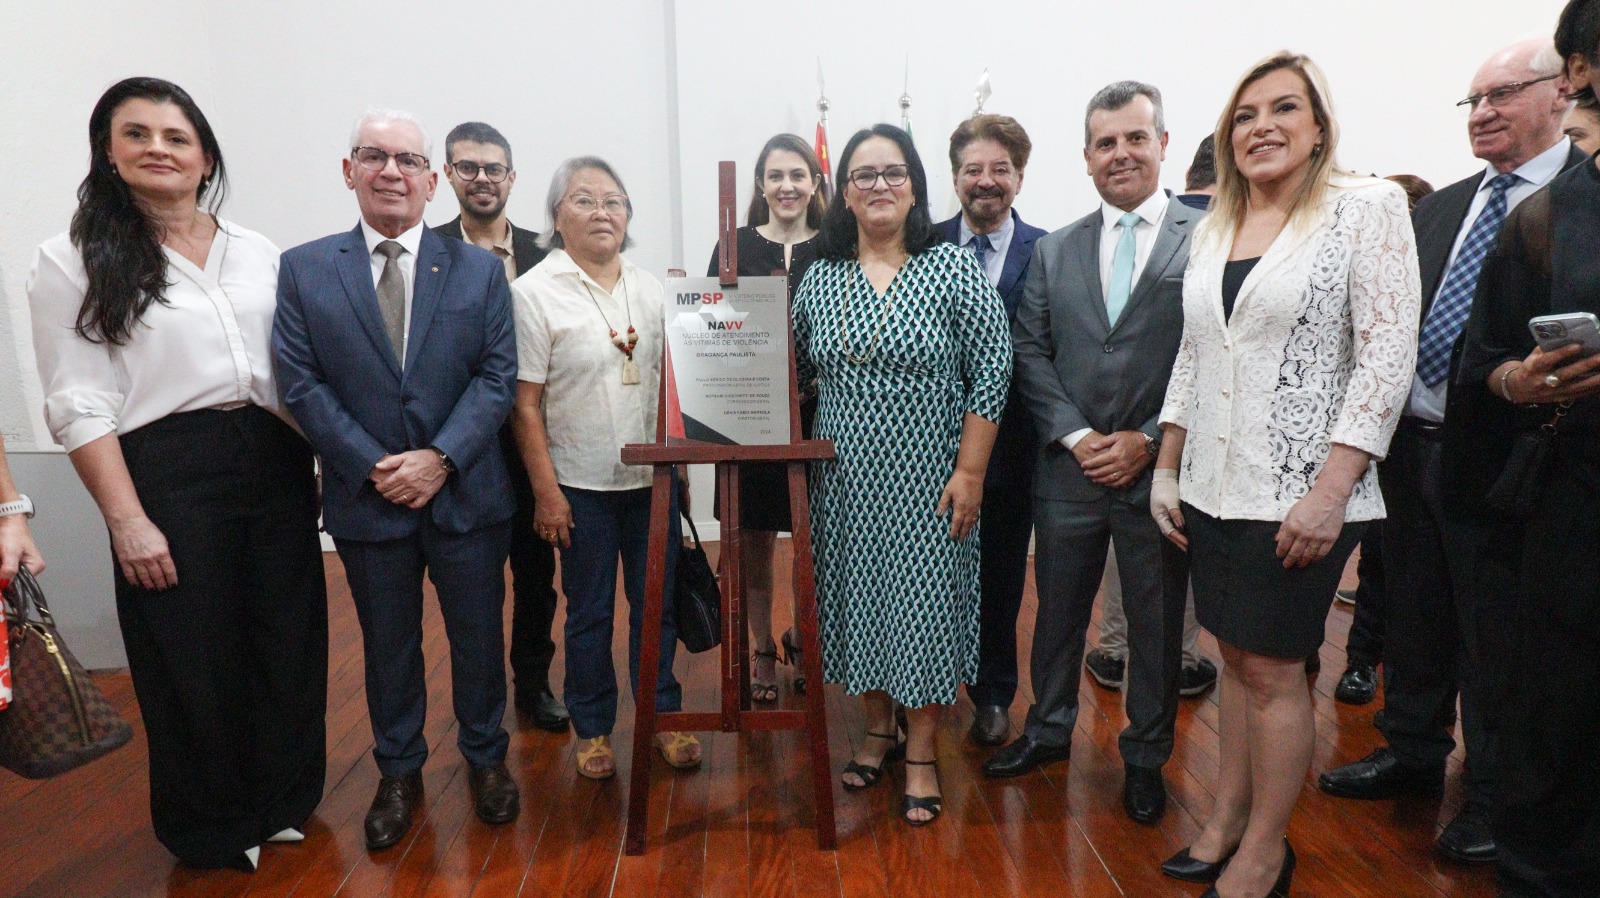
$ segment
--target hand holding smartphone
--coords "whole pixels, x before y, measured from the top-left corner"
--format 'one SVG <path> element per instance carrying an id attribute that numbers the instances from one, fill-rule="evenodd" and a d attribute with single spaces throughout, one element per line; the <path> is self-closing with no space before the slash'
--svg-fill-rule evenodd
<path id="1" fill-rule="evenodd" d="M 1586 312 L 1545 314 L 1529 320 L 1529 327 L 1538 345 L 1546 352 L 1552 352 L 1572 343 L 1579 343 L 1583 348 L 1580 357 L 1600 353 L 1600 321 L 1594 314 Z"/>

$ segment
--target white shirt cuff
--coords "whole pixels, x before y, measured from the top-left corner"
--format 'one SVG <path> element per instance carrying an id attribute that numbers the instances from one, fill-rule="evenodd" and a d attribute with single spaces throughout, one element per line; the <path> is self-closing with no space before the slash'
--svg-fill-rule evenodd
<path id="1" fill-rule="evenodd" d="M 1060 438 L 1059 442 L 1062 446 L 1070 451 L 1074 449 L 1076 444 L 1092 432 L 1092 428 L 1082 428 L 1066 435 Z"/>

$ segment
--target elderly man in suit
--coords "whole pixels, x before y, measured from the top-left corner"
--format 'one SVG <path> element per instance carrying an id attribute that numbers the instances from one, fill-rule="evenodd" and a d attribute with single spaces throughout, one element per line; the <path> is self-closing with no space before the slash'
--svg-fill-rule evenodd
<path id="1" fill-rule="evenodd" d="M 534 532 L 534 495 L 508 420 L 500 429 L 499 440 L 518 509 L 512 520 L 510 558 L 513 604 L 509 657 L 513 675 L 515 709 L 537 727 L 554 732 L 566 731 L 570 716 L 550 688 L 548 674 L 556 648 L 551 633 L 558 600 L 554 582 L 556 568 L 554 549 Z M 539 263 L 547 253 L 536 244 L 538 233 L 512 225 L 505 210 L 516 176 L 509 142 L 497 128 L 482 122 L 465 122 L 450 130 L 445 140 L 445 175 L 457 198 L 462 214 L 434 230 L 442 236 L 463 240 L 493 253 L 503 264 L 508 281 L 513 281 Z"/>
<path id="2" fill-rule="evenodd" d="M 1508 212 L 1562 171 L 1586 159 L 1561 132 L 1567 105 L 1558 81 L 1563 64 L 1548 40 L 1529 40 L 1501 49 L 1480 67 L 1463 102 L 1473 154 L 1487 163 L 1486 169 L 1423 198 L 1414 211 L 1423 299 L 1417 370 L 1405 410 L 1379 475 L 1388 516 L 1383 529 L 1388 592 L 1383 733 L 1388 743 L 1364 759 L 1321 774 L 1319 788 L 1339 797 L 1372 799 L 1435 794 L 1441 789 L 1447 759 L 1457 745 L 1450 731 L 1459 692 L 1461 729 L 1466 748 L 1466 802 L 1435 842 L 1438 852 L 1457 861 L 1492 862 L 1499 856 L 1488 819 L 1496 780 L 1493 733 L 1483 715 L 1484 684 L 1477 676 L 1476 609 L 1484 598 L 1473 596 L 1475 550 L 1482 528 L 1446 507 L 1441 444 L 1446 424 L 1451 354 L 1466 321 L 1482 264 Z"/>
<path id="3" fill-rule="evenodd" d="M 1140 82 L 1122 81 L 1102 89 L 1089 103 L 1085 123 L 1085 160 L 1103 203 L 1090 215 L 1037 241 L 1014 331 L 1018 392 L 1035 420 L 1039 449 L 1033 492 L 1039 605 L 1030 669 L 1036 698 L 1021 736 L 996 754 L 983 768 L 989 776 L 1015 776 L 1068 756 L 1076 717 L 1086 631 L 1109 544 L 1114 539 L 1121 574 L 1129 640 L 1127 707 L 1129 724 L 1118 741 L 1125 764 L 1124 808 L 1133 820 L 1152 825 L 1164 812 L 1167 797 L 1160 769 L 1171 753 L 1178 698 L 1187 567 L 1180 551 L 1163 538 L 1148 513 L 1151 467 L 1160 433 L 1156 423 L 1182 333 L 1181 289 L 1192 229 L 1202 215 L 1161 191 L 1158 180 L 1167 142 L 1159 90 Z"/>
<path id="4" fill-rule="evenodd" d="M 342 172 L 362 211 L 358 227 L 290 250 L 282 255 L 274 338 L 275 366 L 286 404 L 323 461 L 324 521 L 344 565 L 363 633 L 367 697 L 381 779 L 364 825 L 369 851 L 400 842 L 421 799 L 426 685 L 422 651 L 423 576 L 434 582 L 450 645 L 454 711 L 476 814 L 487 823 L 507 823 L 519 814 L 518 792 L 504 764 L 509 738 L 501 724 L 505 703 L 502 612 L 509 526 L 515 505 L 496 434 L 508 416 L 514 391 L 516 356 L 508 286 L 501 263 L 487 251 L 436 235 L 421 222 L 437 181 L 428 159 L 431 147 L 421 124 L 404 112 L 370 111 L 357 121 Z"/>
<path id="5" fill-rule="evenodd" d="M 1031 417 L 1018 396 L 1014 380 L 986 472 L 981 513 L 984 526 L 980 558 L 980 641 L 978 679 L 967 688 L 976 710 L 969 736 L 980 745 L 1000 745 L 1010 733 L 1009 711 L 1018 685 L 1016 623 L 1024 589 L 1032 524 L 1030 490 L 1036 448 Z M 963 121 L 951 135 L 949 152 L 955 190 L 963 212 L 937 226 L 947 241 L 971 249 L 1003 299 L 1010 321 L 1015 321 L 1035 241 L 1047 232 L 1023 222 L 1012 206 L 1021 187 L 1032 144 L 1021 124 L 1009 116 L 982 114 Z"/>

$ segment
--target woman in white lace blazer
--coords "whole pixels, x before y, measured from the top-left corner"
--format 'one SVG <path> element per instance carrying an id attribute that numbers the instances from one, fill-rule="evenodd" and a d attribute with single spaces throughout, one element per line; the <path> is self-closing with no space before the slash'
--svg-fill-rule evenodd
<path id="1" fill-rule="evenodd" d="M 1190 551 L 1196 613 L 1222 649 L 1219 781 L 1213 813 L 1196 842 L 1163 865 L 1164 872 L 1192 881 L 1215 882 L 1223 895 L 1286 895 L 1295 860 L 1284 834 L 1310 760 L 1314 735 L 1311 703 L 1301 664 L 1322 643 L 1324 622 L 1345 563 L 1367 522 L 1385 516 L 1374 463 L 1387 449 L 1414 371 L 1420 289 L 1414 238 L 1403 191 L 1393 183 L 1348 175 L 1333 162 L 1338 135 L 1322 73 L 1304 56 L 1280 53 L 1255 66 L 1238 85 L 1216 130 L 1219 189 L 1210 214 L 1197 231 L 1184 284 L 1184 334 L 1161 416 L 1164 432 L 1151 508 L 1164 533 Z"/>

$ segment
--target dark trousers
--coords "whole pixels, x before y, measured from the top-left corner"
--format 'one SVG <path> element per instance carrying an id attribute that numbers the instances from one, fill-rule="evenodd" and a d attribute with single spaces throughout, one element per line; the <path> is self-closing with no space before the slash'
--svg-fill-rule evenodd
<path id="1" fill-rule="evenodd" d="M 561 550 L 562 585 L 567 601 L 564 698 L 578 737 L 587 739 L 610 734 L 615 724 L 618 694 L 612 651 L 618 561 L 620 556 L 626 597 L 630 607 L 628 646 L 630 689 L 638 683 L 650 519 L 651 488 L 598 492 L 562 486 L 574 520 L 570 546 Z M 677 712 L 681 707 L 681 688 L 672 671 L 677 639 L 671 601 L 681 532 L 676 496 L 671 503 L 657 679 L 656 710 Z"/>
<path id="2" fill-rule="evenodd" d="M 1506 516 L 1485 546 L 1480 573 L 1480 637 L 1484 650 L 1487 717 L 1497 725 L 1498 783 L 1493 819 L 1503 897 L 1550 896 L 1592 898 L 1600 887 L 1600 494 L 1594 473 L 1582 479 L 1562 460 L 1557 460 L 1545 481 L 1533 516 L 1524 521 Z"/>
<path id="3" fill-rule="evenodd" d="M 1351 666 L 1364 665 L 1376 666 L 1384 660 L 1385 615 L 1388 603 L 1383 548 L 1383 521 L 1375 520 L 1369 524 L 1362 540 L 1357 570 L 1359 580 L 1351 626 L 1347 638 L 1347 664 Z"/>
<path id="4" fill-rule="evenodd" d="M 118 616 L 148 742 L 151 812 L 156 836 L 177 858 L 199 867 L 220 867 L 283 828 L 302 826 L 321 800 L 324 778 L 328 635 L 326 590 L 319 539 L 312 451 L 305 441 L 272 413 L 251 405 L 235 411 L 198 411 L 168 416 L 120 437 L 123 454 L 146 514 L 166 537 L 179 584 L 165 591 L 147 591 L 114 574 Z"/>
<path id="5" fill-rule="evenodd" d="M 1385 660 L 1385 717 L 1383 733 L 1399 761 L 1416 768 L 1442 768 L 1456 744 L 1450 731 L 1459 692 L 1461 708 L 1461 728 L 1467 751 L 1465 778 L 1470 799 L 1487 803 L 1492 796 L 1494 777 L 1492 733 L 1486 729 L 1479 705 L 1474 597 L 1475 559 L 1481 539 L 1478 530 L 1443 509 L 1441 449 L 1438 430 L 1404 417 L 1379 473 L 1388 516 L 1384 526 L 1384 550 L 1389 591 Z"/>
<path id="6" fill-rule="evenodd" d="M 1030 539 L 1032 535 L 1032 472 L 1037 452 L 1031 418 L 1013 391 L 1009 413 L 1004 415 L 987 470 L 980 516 L 982 523 L 980 550 L 980 637 L 977 681 L 967 688 L 974 705 L 1011 706 L 1018 686 L 1017 636 L 1016 625 L 1025 586 Z"/>
<path id="7" fill-rule="evenodd" d="M 1077 715 L 1085 637 L 1106 560 L 1108 541 L 1114 538 L 1123 588 L 1129 640 L 1126 701 L 1129 724 L 1118 739 L 1123 761 L 1136 766 L 1159 769 L 1172 753 L 1177 706 L 1188 570 L 1184 554 L 1162 536 L 1148 511 L 1148 502 L 1117 496 L 1082 503 L 1035 498 L 1036 555 L 1035 564 L 1039 601 L 1030 668 L 1037 702 L 1030 708 L 1024 732 L 1042 744 L 1057 746 L 1069 743 Z M 1148 485 L 1138 494 L 1148 495 Z"/>
<path id="8" fill-rule="evenodd" d="M 558 602 L 554 581 L 556 568 L 554 547 L 537 535 L 535 527 L 535 500 L 530 482 L 509 422 L 501 428 L 499 436 L 517 507 L 511 522 L 509 561 L 512 578 L 513 608 L 509 655 L 517 695 L 532 698 L 549 688 L 548 675 L 556 647 L 551 634 Z"/>
<path id="9" fill-rule="evenodd" d="M 502 725 L 505 702 L 503 603 L 509 525 L 508 521 L 460 534 L 440 530 L 423 509 L 416 532 L 398 539 L 372 542 L 336 538 L 363 634 L 367 701 L 376 744 L 373 757 L 384 775 L 397 776 L 420 770 L 429 754 L 423 731 L 426 714 L 426 677 L 422 648 L 423 576 L 434 583 L 450 649 L 453 709 L 458 722 L 458 748 L 470 764 L 481 767 L 503 762 L 510 740 Z"/>

